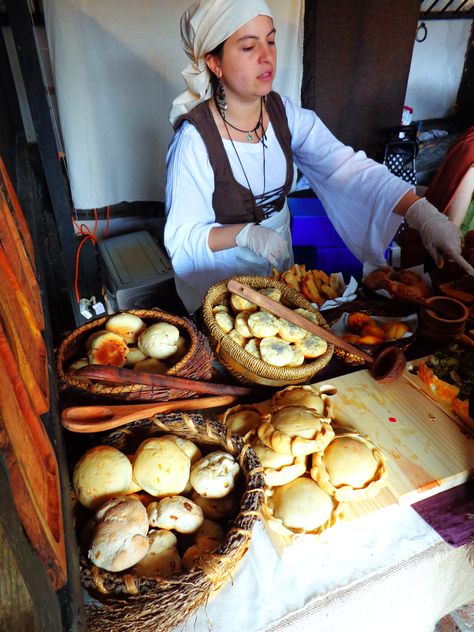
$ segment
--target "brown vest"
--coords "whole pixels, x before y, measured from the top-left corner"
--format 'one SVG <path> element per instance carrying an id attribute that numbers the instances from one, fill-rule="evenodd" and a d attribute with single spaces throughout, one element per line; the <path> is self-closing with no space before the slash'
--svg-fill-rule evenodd
<path id="1" fill-rule="evenodd" d="M 293 166 L 291 146 L 291 133 L 289 129 L 284 106 L 280 96 L 274 92 L 269 92 L 266 101 L 266 107 L 277 139 L 285 156 L 287 165 L 286 181 L 283 187 L 277 191 L 277 199 L 271 202 L 269 207 L 265 206 L 265 200 L 257 199 L 257 204 L 248 189 L 237 182 L 234 177 L 230 163 L 217 127 L 207 101 L 200 104 L 188 113 L 179 117 L 175 124 L 176 130 L 185 119 L 193 124 L 199 132 L 206 146 L 211 166 L 214 172 L 215 184 L 212 203 L 216 218 L 216 222 L 223 224 L 230 224 L 256 222 L 258 223 L 266 217 L 268 212 L 280 211 L 283 207 L 293 181 Z"/>

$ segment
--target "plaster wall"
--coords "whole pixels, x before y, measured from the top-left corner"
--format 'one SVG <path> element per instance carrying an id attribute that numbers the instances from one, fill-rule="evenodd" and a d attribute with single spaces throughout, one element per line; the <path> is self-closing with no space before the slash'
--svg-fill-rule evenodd
<path id="1" fill-rule="evenodd" d="M 427 29 L 427 38 L 422 42 L 415 41 L 405 101 L 405 104 L 413 108 L 413 120 L 445 118 L 455 114 L 457 94 L 461 79 L 466 51 L 473 20 L 461 19 L 459 20 L 434 20 L 424 22 Z"/>

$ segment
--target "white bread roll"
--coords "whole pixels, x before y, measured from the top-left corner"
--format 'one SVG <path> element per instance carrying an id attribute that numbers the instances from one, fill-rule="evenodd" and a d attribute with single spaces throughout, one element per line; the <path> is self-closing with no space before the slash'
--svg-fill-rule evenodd
<path id="1" fill-rule="evenodd" d="M 211 498 L 221 498 L 229 494 L 234 488 L 237 476 L 240 470 L 239 464 L 231 454 L 223 451 L 214 451 L 205 456 L 192 466 L 189 480 L 194 490 L 198 492 L 201 496 Z"/>
<path id="2" fill-rule="evenodd" d="M 129 367 L 133 367 L 136 363 L 147 359 L 147 356 L 140 351 L 137 347 L 133 346 L 129 346 L 129 352 L 126 361 L 125 366 Z"/>
<path id="3" fill-rule="evenodd" d="M 165 363 L 160 360 L 153 358 L 148 357 L 149 358 L 136 362 L 133 367 L 133 370 L 146 372 L 163 375 L 167 373 L 168 367 Z"/>
<path id="4" fill-rule="evenodd" d="M 114 447 L 108 446 L 96 446 L 85 453 L 76 464 L 73 474 L 73 485 L 79 501 L 85 507 L 94 510 L 112 497 L 128 494 L 132 484 L 132 466 L 127 456 Z"/>
<path id="5" fill-rule="evenodd" d="M 174 441 L 164 437 L 149 438 L 141 443 L 135 454 L 135 460 L 133 468 L 133 475 L 137 483 L 147 492 L 154 496 L 160 497 L 179 494 L 184 490 L 188 482 L 190 470 L 190 459 L 186 454 Z"/>
<path id="6" fill-rule="evenodd" d="M 138 338 L 138 348 L 146 355 L 152 358 L 165 359 L 176 353 L 178 349 L 178 341 L 180 333 L 178 328 L 171 324 L 165 322 L 161 322 L 152 325 L 145 330 Z"/>
<path id="7" fill-rule="evenodd" d="M 134 314 L 123 312 L 112 316 L 107 320 L 105 326 L 106 330 L 119 334 L 128 344 L 132 344 L 136 343 L 140 334 L 146 329 L 146 325 L 139 317 Z"/>
<path id="8" fill-rule="evenodd" d="M 234 494 L 230 494 L 221 498 L 208 498 L 201 496 L 196 492 L 193 492 L 191 497 L 194 502 L 200 506 L 205 517 L 212 520 L 218 520 L 231 517 L 238 510 L 238 500 Z"/>
<path id="9" fill-rule="evenodd" d="M 177 548 L 177 538 L 171 531 L 165 530 L 151 530 L 148 535 L 150 543 L 150 547 L 147 553 L 132 569 L 139 575 L 146 577 L 169 577 L 174 574 L 181 571 L 181 560 Z"/>
<path id="10" fill-rule="evenodd" d="M 109 500 L 95 513 L 95 519 L 97 523 L 88 553 L 89 560 L 98 567 L 108 571 L 117 572 L 130 568 L 146 555 L 149 548 L 149 541 L 147 535 L 149 525 L 145 507 L 133 497 L 123 497 Z"/>
<path id="11" fill-rule="evenodd" d="M 194 533 L 201 525 L 204 518 L 202 509 L 195 503 L 187 497 L 177 495 L 164 498 L 158 502 L 151 503 L 147 508 L 147 512 L 150 526 L 162 529 L 174 530 L 180 533 Z"/>

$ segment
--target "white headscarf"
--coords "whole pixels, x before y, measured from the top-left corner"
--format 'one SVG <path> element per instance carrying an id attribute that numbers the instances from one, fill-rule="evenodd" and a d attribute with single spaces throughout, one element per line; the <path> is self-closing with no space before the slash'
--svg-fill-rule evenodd
<path id="1" fill-rule="evenodd" d="M 172 124 L 181 115 L 190 111 L 200 103 L 212 97 L 211 74 L 206 65 L 205 56 L 228 38 L 243 25 L 258 15 L 265 15 L 272 17 L 269 7 L 264 0 L 200 0 L 189 7 L 182 16 L 180 24 L 182 41 L 184 49 L 191 62 L 181 73 L 185 81 L 187 89 L 173 100 L 169 118 Z"/>

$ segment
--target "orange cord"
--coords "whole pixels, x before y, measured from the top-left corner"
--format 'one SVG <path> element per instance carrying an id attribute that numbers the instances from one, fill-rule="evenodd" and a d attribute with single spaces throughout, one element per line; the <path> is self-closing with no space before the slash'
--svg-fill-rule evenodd
<path id="1" fill-rule="evenodd" d="M 75 274 L 74 289 L 77 303 L 80 303 L 80 297 L 78 285 L 79 275 L 79 262 L 81 249 L 85 242 L 89 239 L 93 242 L 94 246 L 96 245 L 97 241 L 96 235 L 98 226 L 98 218 L 97 209 L 94 207 L 94 227 L 92 232 L 89 227 L 84 224 L 78 224 L 73 217 L 72 219 L 73 223 L 76 227 L 79 235 L 83 235 L 83 238 L 80 242 L 77 248 L 75 262 Z M 108 218 L 107 220 L 107 232 L 108 230 Z"/>

